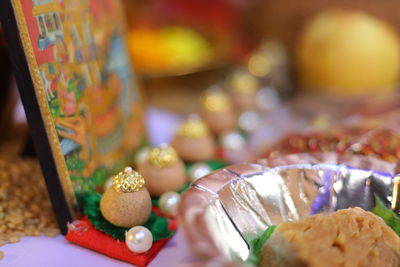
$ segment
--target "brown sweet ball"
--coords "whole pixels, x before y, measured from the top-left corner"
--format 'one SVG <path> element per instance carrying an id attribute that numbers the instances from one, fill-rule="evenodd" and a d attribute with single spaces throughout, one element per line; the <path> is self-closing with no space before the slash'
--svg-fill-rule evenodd
<path id="1" fill-rule="evenodd" d="M 318 214 L 299 221 L 286 222 L 279 224 L 262 249 L 261 256 L 260 267 L 272 266 L 297 266 L 320 267 L 359 266 L 375 266 L 398 267 L 400 264 L 400 238 L 380 217 L 356 207 L 337 211 L 333 213 L 325 214 Z"/>
<path id="2" fill-rule="evenodd" d="M 245 71 L 241 70 L 232 74 L 228 79 L 227 84 L 227 88 L 229 89 L 229 93 L 233 102 L 234 106 L 240 111 L 244 111 L 256 108 L 257 94 L 259 90 L 259 85 L 257 79 L 249 73 Z"/>
<path id="3" fill-rule="evenodd" d="M 205 94 L 201 100 L 201 116 L 206 123 L 214 134 L 220 134 L 231 131 L 235 128 L 236 124 L 236 118 L 235 113 L 232 108 L 231 100 L 223 91 L 217 88 L 212 88 L 207 90 Z"/>
<path id="4" fill-rule="evenodd" d="M 127 228 L 145 224 L 150 216 L 152 206 L 149 192 L 144 186 L 145 181 L 141 175 L 130 167 L 126 167 L 124 171 L 117 174 L 113 179 L 113 185 L 106 190 L 101 199 L 100 204 L 100 209 L 102 214 L 107 221 L 116 226 Z"/>
<path id="5" fill-rule="evenodd" d="M 215 147 L 214 142 L 210 134 L 207 126 L 199 117 L 195 116 L 190 116 L 180 127 L 177 132 L 171 144 L 182 159 L 182 160 L 191 162 L 200 161 L 204 161 L 209 160 L 213 158 L 215 153 Z"/>
<path id="6" fill-rule="evenodd" d="M 145 180 L 147 188 L 151 196 L 159 196 L 168 191 L 179 191 L 183 187 L 187 180 L 185 173 L 184 165 L 182 161 L 178 156 L 174 148 L 167 145 L 160 145 L 162 146 L 153 148 L 148 154 L 147 160 L 139 165 L 139 171 L 143 176 Z"/>

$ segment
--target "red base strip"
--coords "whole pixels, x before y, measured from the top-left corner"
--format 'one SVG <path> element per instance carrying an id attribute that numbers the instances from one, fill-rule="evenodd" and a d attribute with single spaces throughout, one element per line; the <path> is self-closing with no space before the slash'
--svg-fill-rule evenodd
<path id="1" fill-rule="evenodd" d="M 66 239 L 71 242 L 81 246 L 98 252 L 113 258 L 133 264 L 142 267 L 147 266 L 169 239 L 163 239 L 153 243 L 153 245 L 149 251 L 145 253 L 139 254 L 131 252 L 123 241 L 116 240 L 102 232 L 95 229 L 86 217 L 85 217 L 70 226 L 67 234 Z M 173 221 L 169 227 L 176 230 L 176 225 Z"/>

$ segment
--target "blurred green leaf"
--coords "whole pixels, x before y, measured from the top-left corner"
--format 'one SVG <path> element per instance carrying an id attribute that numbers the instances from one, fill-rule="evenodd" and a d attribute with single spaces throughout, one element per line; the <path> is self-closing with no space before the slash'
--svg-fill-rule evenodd
<path id="1" fill-rule="evenodd" d="M 396 234 L 400 236 L 400 217 L 394 212 L 389 208 L 385 206 L 383 202 L 379 197 L 375 196 L 375 202 L 376 204 L 372 211 L 374 214 L 382 218 L 388 226 L 390 226 L 396 233 Z"/>
<path id="2" fill-rule="evenodd" d="M 267 242 L 276 228 L 276 226 L 274 225 L 270 225 L 266 230 L 260 237 L 256 238 L 249 242 L 250 248 L 250 253 L 247 262 L 256 266 L 258 266 L 260 259 L 260 255 L 265 243 Z"/>

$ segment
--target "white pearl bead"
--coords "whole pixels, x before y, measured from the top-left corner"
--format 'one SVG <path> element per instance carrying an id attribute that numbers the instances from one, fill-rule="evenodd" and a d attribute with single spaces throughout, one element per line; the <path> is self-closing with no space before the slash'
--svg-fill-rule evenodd
<path id="1" fill-rule="evenodd" d="M 279 96 L 276 90 L 275 89 L 266 87 L 267 88 L 261 88 L 258 92 L 256 98 L 257 106 L 262 110 L 267 111 L 272 110 L 276 108 L 280 105 L 280 101 Z"/>
<path id="2" fill-rule="evenodd" d="M 168 144 L 163 142 L 164 143 L 162 143 L 158 146 L 163 149 L 169 148 L 168 147 L 169 145 Z"/>
<path id="3" fill-rule="evenodd" d="M 169 216 L 174 217 L 177 215 L 178 207 L 180 202 L 180 198 L 181 198 L 180 194 L 175 192 L 164 192 L 159 199 L 159 207 L 161 212 L 165 215 Z"/>
<path id="4" fill-rule="evenodd" d="M 110 177 L 104 182 L 103 187 L 104 191 L 105 191 L 110 187 L 113 185 L 113 177 Z"/>
<path id="5" fill-rule="evenodd" d="M 151 149 L 150 147 L 144 147 L 138 151 L 136 155 L 135 160 L 136 165 L 138 165 L 145 162 L 147 160 L 148 156 L 148 154 Z"/>
<path id="6" fill-rule="evenodd" d="M 246 141 L 242 135 L 240 133 L 236 132 L 229 132 L 231 133 L 224 134 L 221 139 L 222 143 L 222 147 L 226 150 L 234 151 L 238 151 L 242 150 L 245 146 L 246 145 Z"/>
<path id="7" fill-rule="evenodd" d="M 129 173 L 131 173 L 133 171 L 132 167 L 128 166 L 126 168 L 125 166 L 124 172 Z"/>
<path id="8" fill-rule="evenodd" d="M 236 132 L 231 132 L 226 134 L 221 137 L 221 142 L 224 154 L 225 159 L 229 162 L 234 163 L 238 163 L 244 161 L 246 161 L 246 157 L 248 156 L 248 151 L 246 148 L 246 140 L 240 133 Z"/>
<path id="9" fill-rule="evenodd" d="M 248 132 L 252 132 L 256 130 L 260 125 L 260 117 L 258 113 L 254 111 L 247 111 L 240 114 L 238 121 L 239 127 L 245 131 Z"/>
<path id="10" fill-rule="evenodd" d="M 125 242 L 128 248 L 133 252 L 138 253 L 142 253 L 146 252 L 152 247 L 153 239 L 152 233 L 145 227 L 141 226 L 135 226 L 130 229 L 125 235 Z"/>
<path id="11" fill-rule="evenodd" d="M 198 179 L 210 173 L 211 171 L 210 167 L 207 164 L 199 162 L 192 165 L 189 170 L 189 176 L 190 180 L 192 183 Z"/>

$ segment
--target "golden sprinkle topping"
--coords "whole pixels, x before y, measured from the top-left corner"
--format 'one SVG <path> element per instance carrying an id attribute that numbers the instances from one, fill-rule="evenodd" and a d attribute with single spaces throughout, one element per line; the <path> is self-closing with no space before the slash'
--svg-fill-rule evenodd
<path id="1" fill-rule="evenodd" d="M 197 117 L 191 117 L 182 123 L 176 134 L 177 136 L 189 138 L 201 138 L 206 137 L 209 133 L 207 125 L 200 119 Z"/>
<path id="2" fill-rule="evenodd" d="M 174 148 L 170 146 L 166 145 L 162 145 L 162 146 L 154 148 L 149 152 L 148 158 L 148 162 L 153 166 L 158 168 L 162 168 L 171 166 L 178 162 L 179 159 L 177 154 Z"/>
<path id="3" fill-rule="evenodd" d="M 113 189 L 117 192 L 127 193 L 140 191 L 143 187 L 145 183 L 145 181 L 141 175 L 130 167 L 126 167 L 123 171 L 114 176 L 113 181 Z"/>
<path id="4" fill-rule="evenodd" d="M 258 82 L 255 77 L 254 78 L 251 74 L 244 72 L 237 72 L 231 76 L 230 82 L 230 86 L 233 91 L 244 94 L 248 94 L 256 92 L 258 89 Z"/>
<path id="5" fill-rule="evenodd" d="M 207 111 L 214 112 L 226 111 L 227 110 L 231 107 L 231 103 L 229 97 L 223 92 L 219 90 L 210 90 L 212 91 L 206 92 L 206 93 L 202 100 L 202 105 Z"/>

